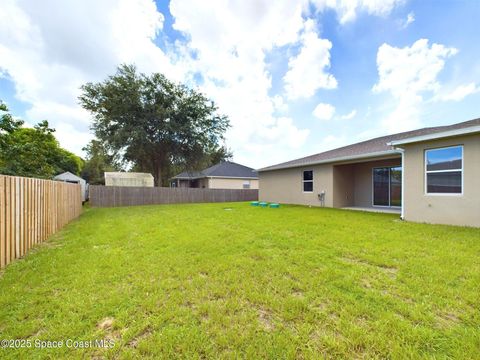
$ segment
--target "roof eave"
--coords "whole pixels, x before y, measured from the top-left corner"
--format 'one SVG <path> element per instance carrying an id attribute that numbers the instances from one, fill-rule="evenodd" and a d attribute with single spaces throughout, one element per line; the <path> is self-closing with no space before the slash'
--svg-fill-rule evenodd
<path id="1" fill-rule="evenodd" d="M 295 168 L 307 166 L 326 164 L 346 161 L 355 160 L 367 159 L 391 155 L 400 154 L 400 151 L 396 150 L 388 150 L 384 151 L 348 156 L 340 157 L 318 161 L 309 162 L 300 164 L 296 164 L 276 167 L 277 166 L 263 168 L 255 170 L 258 172 L 272 171 L 290 168 Z"/>
<path id="2" fill-rule="evenodd" d="M 257 177 L 253 176 L 249 177 L 245 176 L 225 176 L 218 175 L 214 176 L 206 176 L 209 178 L 218 178 L 235 179 L 251 179 L 253 180 L 258 179 L 258 175 Z"/>
<path id="3" fill-rule="evenodd" d="M 174 180 L 173 179 L 177 180 L 175 179 L 182 180 L 194 180 L 198 179 L 207 178 L 207 176 L 190 177 L 178 177 L 176 176 L 170 179 Z"/>
<path id="4" fill-rule="evenodd" d="M 399 140 L 392 141 L 387 145 L 394 146 L 426 141 L 439 139 L 444 138 L 453 137 L 471 134 L 478 133 L 480 132 L 480 126 L 471 126 L 471 127 L 440 132 L 436 133 L 413 137 Z"/>

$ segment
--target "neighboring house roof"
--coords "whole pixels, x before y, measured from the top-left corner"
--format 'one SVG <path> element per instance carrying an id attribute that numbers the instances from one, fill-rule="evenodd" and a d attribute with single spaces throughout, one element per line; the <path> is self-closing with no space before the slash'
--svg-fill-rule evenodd
<path id="1" fill-rule="evenodd" d="M 153 177 L 150 173 L 130 172 L 105 172 L 104 174 L 105 178 L 153 178 Z"/>
<path id="2" fill-rule="evenodd" d="M 54 179 L 55 180 L 68 180 L 72 181 L 73 180 L 81 182 L 85 182 L 87 181 L 78 176 L 68 171 L 63 173 L 62 173 L 55 176 Z"/>
<path id="3" fill-rule="evenodd" d="M 398 153 L 393 146 L 409 143 L 451 136 L 456 136 L 476 132 L 480 132 L 480 118 L 447 126 L 432 127 L 426 128 L 384 136 L 342 147 L 324 152 L 301 158 L 270 166 L 258 170 L 259 172 L 264 171 L 274 170 L 318 164 L 379 156 L 385 156 Z"/>
<path id="4" fill-rule="evenodd" d="M 190 180 L 203 178 L 208 177 L 218 177 L 237 178 L 241 178 L 258 179 L 258 173 L 252 168 L 243 165 L 228 161 L 225 161 L 212 166 L 208 168 L 201 171 L 186 171 L 179 174 L 171 179 L 188 179 Z"/>

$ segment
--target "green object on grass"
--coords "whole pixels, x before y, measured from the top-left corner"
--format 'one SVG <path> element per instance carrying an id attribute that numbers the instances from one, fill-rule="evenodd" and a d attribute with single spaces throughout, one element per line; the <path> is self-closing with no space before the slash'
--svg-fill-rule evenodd
<path id="1" fill-rule="evenodd" d="M 276 203 L 271 203 L 270 206 L 270 208 L 279 208 L 280 205 Z"/>
<path id="2" fill-rule="evenodd" d="M 259 205 L 259 206 L 263 207 L 267 207 L 268 203 L 264 202 L 260 202 Z"/>
<path id="3" fill-rule="evenodd" d="M 253 201 L 249 204 L 252 206 L 259 206 L 259 202 L 257 201 Z"/>

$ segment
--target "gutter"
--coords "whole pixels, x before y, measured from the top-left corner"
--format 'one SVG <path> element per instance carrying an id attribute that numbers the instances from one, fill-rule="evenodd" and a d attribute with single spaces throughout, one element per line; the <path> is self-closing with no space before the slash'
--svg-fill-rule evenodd
<path id="1" fill-rule="evenodd" d="M 402 171 L 401 180 L 401 214 L 400 219 L 405 220 L 404 212 L 405 206 L 405 195 L 404 197 L 405 191 L 405 170 L 404 172 L 405 166 L 404 167 L 405 160 L 405 150 L 397 147 L 393 149 L 401 153 L 401 167 Z"/>

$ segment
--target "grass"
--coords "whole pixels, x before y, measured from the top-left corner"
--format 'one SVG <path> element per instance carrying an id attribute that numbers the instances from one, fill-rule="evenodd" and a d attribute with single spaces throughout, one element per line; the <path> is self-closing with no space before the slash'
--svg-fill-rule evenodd
<path id="1" fill-rule="evenodd" d="M 72 358 L 97 357 L 120 358 L 364 358 L 477 358 L 480 350 L 480 229 L 418 224 L 401 222 L 395 215 L 288 206 L 277 209 L 254 208 L 244 203 L 151 206 L 108 209 L 87 209 L 81 217 L 25 258 L 8 266 L 0 278 L 0 338 L 51 341 L 111 339 L 116 345 L 109 349 L 96 348 L 78 349 L 64 347 L 55 349 L 0 349 L 0 358 Z"/>

